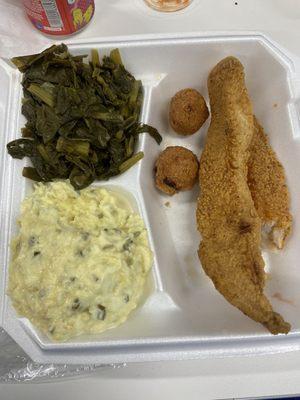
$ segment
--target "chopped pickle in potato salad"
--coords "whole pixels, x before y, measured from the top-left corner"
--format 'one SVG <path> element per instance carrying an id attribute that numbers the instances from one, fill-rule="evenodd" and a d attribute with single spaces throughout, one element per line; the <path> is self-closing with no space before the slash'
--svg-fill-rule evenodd
<path id="1" fill-rule="evenodd" d="M 95 334 L 116 326 L 125 321 L 132 310 L 136 307 L 143 292 L 146 278 L 152 263 L 152 253 L 149 247 L 147 233 L 142 219 L 122 202 L 116 193 L 102 188 L 89 187 L 77 193 L 68 182 L 59 181 L 47 184 L 37 184 L 33 193 L 23 201 L 19 223 L 20 229 L 18 235 L 11 244 L 12 256 L 9 274 L 9 295 L 18 314 L 29 319 L 32 323 L 51 338 L 57 341 L 64 341 L 82 334 Z"/>

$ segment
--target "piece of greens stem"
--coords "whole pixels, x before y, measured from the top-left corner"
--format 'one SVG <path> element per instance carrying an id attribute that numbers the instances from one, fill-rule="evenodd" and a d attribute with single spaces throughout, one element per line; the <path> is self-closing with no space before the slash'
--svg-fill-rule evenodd
<path id="1" fill-rule="evenodd" d="M 54 100 L 52 95 L 46 90 L 40 86 L 36 84 L 31 84 L 28 88 L 27 90 L 48 105 L 53 108 L 54 106 Z"/>
<path id="2" fill-rule="evenodd" d="M 122 173 L 129 169 L 130 168 L 140 160 L 144 157 L 144 153 L 143 152 L 139 152 L 137 153 L 122 163 L 119 167 L 120 174 L 121 173 Z"/>

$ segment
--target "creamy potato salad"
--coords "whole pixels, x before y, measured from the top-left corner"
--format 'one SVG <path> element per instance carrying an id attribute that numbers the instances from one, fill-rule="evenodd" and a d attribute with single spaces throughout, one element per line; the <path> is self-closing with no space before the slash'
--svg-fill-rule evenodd
<path id="1" fill-rule="evenodd" d="M 33 193 L 23 201 L 19 220 L 20 230 L 18 235 L 11 244 L 12 258 L 9 273 L 9 295 L 18 314 L 27 318 L 42 331 L 55 340 L 61 342 L 82 334 L 95 334 L 116 326 L 125 321 L 132 310 L 136 307 L 143 292 L 146 277 L 152 263 L 152 254 L 149 246 L 146 229 L 140 216 L 127 208 L 116 194 L 103 188 L 87 188 L 77 193 L 68 182 L 59 181 L 47 184 L 37 184 Z"/>

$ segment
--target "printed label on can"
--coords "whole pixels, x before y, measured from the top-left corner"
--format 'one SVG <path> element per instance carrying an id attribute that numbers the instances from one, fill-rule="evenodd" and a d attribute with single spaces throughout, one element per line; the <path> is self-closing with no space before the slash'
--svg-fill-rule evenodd
<path id="1" fill-rule="evenodd" d="M 41 31 L 47 34 L 62 35 L 69 35 L 78 31 L 88 24 L 92 18 L 94 13 L 94 0 L 23 0 L 26 13 L 34 26 Z"/>

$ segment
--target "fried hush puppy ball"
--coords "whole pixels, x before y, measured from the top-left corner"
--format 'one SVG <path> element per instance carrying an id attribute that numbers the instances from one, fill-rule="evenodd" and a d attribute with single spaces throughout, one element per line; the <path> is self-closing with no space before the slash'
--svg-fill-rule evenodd
<path id="1" fill-rule="evenodd" d="M 189 135 L 193 134 L 198 131 L 207 119 L 209 115 L 209 112 L 205 101 L 203 97 L 196 89 L 184 89 L 177 92 L 171 100 L 169 112 L 169 121 L 171 126 L 176 133 L 184 135 Z"/>
<path id="2" fill-rule="evenodd" d="M 161 153 L 156 161 L 154 170 L 155 172 L 155 179 L 156 187 L 163 192 L 169 195 L 173 195 L 178 192 L 192 189 L 197 180 L 198 176 L 199 163 L 193 152 L 181 146 L 169 146 Z"/>

